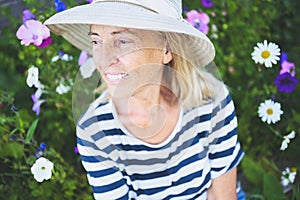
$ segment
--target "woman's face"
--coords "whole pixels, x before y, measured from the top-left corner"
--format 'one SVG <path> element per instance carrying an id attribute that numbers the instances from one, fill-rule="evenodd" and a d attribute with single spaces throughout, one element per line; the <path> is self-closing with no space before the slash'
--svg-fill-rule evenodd
<path id="1" fill-rule="evenodd" d="M 111 95 L 112 95 L 117 87 L 121 89 L 130 89 L 135 90 L 146 85 L 159 82 L 161 78 L 163 66 L 171 61 L 172 57 L 171 53 L 167 51 L 166 46 L 167 46 L 166 42 L 163 38 L 162 34 L 154 31 L 141 30 L 128 28 L 98 25 L 91 25 L 90 32 L 91 41 L 93 46 L 93 57 L 95 64 L 106 84 Z"/>

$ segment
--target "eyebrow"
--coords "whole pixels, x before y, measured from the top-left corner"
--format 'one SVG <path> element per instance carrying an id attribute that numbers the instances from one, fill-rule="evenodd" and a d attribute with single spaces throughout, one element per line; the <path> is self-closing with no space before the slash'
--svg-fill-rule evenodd
<path id="1" fill-rule="evenodd" d="M 114 31 L 109 34 L 114 35 L 118 35 L 122 34 L 126 33 L 124 34 L 129 34 L 139 38 L 140 37 L 139 34 L 128 29 L 123 29 L 125 30 L 120 30 Z M 97 36 L 101 37 L 99 36 L 101 35 L 95 32 L 90 32 L 92 31 L 88 32 L 88 36 L 94 35 Z"/>

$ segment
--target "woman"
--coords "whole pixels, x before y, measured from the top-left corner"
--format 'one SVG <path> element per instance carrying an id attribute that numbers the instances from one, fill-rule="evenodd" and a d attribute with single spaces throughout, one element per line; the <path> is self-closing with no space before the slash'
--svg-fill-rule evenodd
<path id="1" fill-rule="evenodd" d="M 89 51 L 93 56 L 94 62 L 101 75 L 104 86 L 103 92 L 89 107 L 78 122 L 77 127 L 78 147 L 95 199 L 216 199 L 229 200 L 236 199 L 236 168 L 243 155 L 237 137 L 237 124 L 233 103 L 224 84 L 204 69 L 213 59 L 215 54 L 213 45 L 206 36 L 195 29 L 181 18 L 181 0 L 175 0 L 96 0 L 92 4 L 79 6 L 57 14 L 45 22 L 52 31 L 61 35 L 78 48 Z"/>

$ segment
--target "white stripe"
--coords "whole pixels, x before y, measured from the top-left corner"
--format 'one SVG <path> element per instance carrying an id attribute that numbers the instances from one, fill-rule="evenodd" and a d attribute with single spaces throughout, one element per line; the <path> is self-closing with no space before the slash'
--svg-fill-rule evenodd
<path id="1" fill-rule="evenodd" d="M 128 191 L 128 187 L 125 185 L 123 185 L 123 186 L 111 191 L 107 191 L 109 192 L 98 194 L 100 193 L 94 193 L 94 198 L 97 200 L 109 200 L 113 198 L 114 199 L 120 198 L 121 197 L 125 195 Z"/>

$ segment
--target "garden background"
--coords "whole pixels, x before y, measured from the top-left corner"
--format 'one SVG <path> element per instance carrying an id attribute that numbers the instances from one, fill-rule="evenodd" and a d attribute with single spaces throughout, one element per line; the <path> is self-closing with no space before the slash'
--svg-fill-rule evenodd
<path id="1" fill-rule="evenodd" d="M 300 168 L 300 108 L 299 104 L 300 90 L 298 85 L 288 93 L 279 91 L 274 81 L 281 70 L 283 59 L 293 64 L 294 79 L 298 76 L 300 60 L 300 17 L 297 13 L 300 9 L 300 1 L 290 0 L 217 0 L 213 1 L 183 0 L 185 14 L 194 9 L 199 13 L 206 13 L 209 17 L 207 36 L 213 41 L 217 52 L 215 61 L 223 80 L 230 88 L 232 97 L 235 102 L 239 125 L 239 136 L 243 149 L 246 154 L 239 168 L 239 180 L 248 199 L 261 199 L 270 200 L 285 199 L 300 200 L 300 180 L 298 172 Z M 92 199 L 91 190 L 87 182 L 86 175 L 81 165 L 79 156 L 76 151 L 76 141 L 72 105 L 72 90 L 76 76 L 80 75 L 80 64 L 78 60 L 83 53 L 74 48 L 60 37 L 51 33 L 51 43 L 42 48 L 32 44 L 28 46 L 22 45 L 16 36 L 16 32 L 23 23 L 23 10 L 27 9 L 34 15 L 30 18 L 43 22 L 50 16 L 59 11 L 76 5 L 90 3 L 84 0 L 66 0 L 58 1 L 22 0 L 19 7 L 5 6 L 7 2 L 1 0 L 0 63 L 0 199 Z M 255 46 L 265 40 L 279 45 L 282 60 L 268 68 L 261 63 L 255 63 L 251 56 Z M 275 123 L 267 123 L 262 121 L 258 114 L 258 108 L 267 98 L 280 104 L 282 112 L 280 119 Z M 30 169 L 39 157 L 45 157 L 54 164 L 51 178 L 42 182 L 37 182 Z M 39 81 L 43 85 L 42 92 L 37 99 L 32 98 L 32 94 L 36 94 L 38 87 L 29 87 L 27 81 L 29 70 L 33 66 L 39 69 Z M 289 146 L 284 150 L 280 150 L 283 141 Z M 36 109 L 32 110 L 33 105 L 40 107 L 40 114 Z M 295 132 L 294 138 L 288 134 Z M 282 57 L 284 51 L 288 57 Z M 287 173 L 283 174 L 287 167 Z"/>

